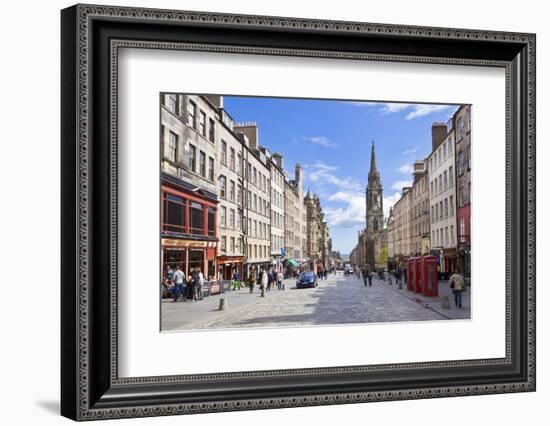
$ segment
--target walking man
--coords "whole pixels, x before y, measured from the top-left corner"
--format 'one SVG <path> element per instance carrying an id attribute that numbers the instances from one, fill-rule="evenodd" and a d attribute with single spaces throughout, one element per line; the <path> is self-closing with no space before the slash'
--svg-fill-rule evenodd
<path id="1" fill-rule="evenodd" d="M 179 266 L 176 266 L 176 270 L 173 274 L 173 278 L 175 283 L 174 296 L 174 302 L 177 302 L 177 300 L 180 295 L 184 295 L 185 298 L 184 285 L 185 276 L 184 274 L 181 270 Z"/>
<path id="2" fill-rule="evenodd" d="M 449 282 L 451 288 L 454 295 L 455 303 L 455 307 L 462 308 L 462 294 L 466 289 L 463 276 L 461 275 L 459 270 L 451 275 Z"/>

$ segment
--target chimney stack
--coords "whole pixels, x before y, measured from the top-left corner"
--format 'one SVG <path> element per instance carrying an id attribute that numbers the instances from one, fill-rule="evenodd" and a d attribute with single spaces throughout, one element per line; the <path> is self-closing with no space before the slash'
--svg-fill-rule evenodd
<path id="1" fill-rule="evenodd" d="M 443 141 L 447 135 L 447 124 L 445 123 L 439 123 L 437 122 L 432 124 L 432 151 L 435 151 Z"/>
<path id="2" fill-rule="evenodd" d="M 272 157 L 275 163 L 279 168 L 279 169 L 284 170 L 283 167 L 283 158 L 282 154 L 278 153 L 274 153 L 273 152 Z"/>
<path id="3" fill-rule="evenodd" d="M 248 145 L 251 150 L 256 150 L 259 148 L 258 143 L 258 128 L 255 122 L 246 122 L 242 123 L 234 123 L 234 132 L 243 134 L 247 137 L 248 141 Z"/>
<path id="4" fill-rule="evenodd" d="M 414 184 L 415 184 L 423 177 L 426 172 L 426 168 L 425 161 L 423 160 L 417 160 L 414 162 L 413 169 L 413 174 Z"/>

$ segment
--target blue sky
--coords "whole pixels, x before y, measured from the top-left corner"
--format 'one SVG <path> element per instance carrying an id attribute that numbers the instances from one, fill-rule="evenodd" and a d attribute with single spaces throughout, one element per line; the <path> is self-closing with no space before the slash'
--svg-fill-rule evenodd
<path id="1" fill-rule="evenodd" d="M 378 167 L 384 190 L 384 207 L 386 218 L 390 207 L 399 199 L 401 188 L 412 180 L 412 165 L 415 160 L 424 158 L 431 152 L 431 126 L 433 122 L 446 122 L 458 107 L 451 105 L 353 102 L 349 101 L 315 100 L 280 98 L 224 97 L 224 107 L 235 121 L 256 121 L 259 131 L 259 143 L 271 151 L 281 153 L 284 158 L 284 167 L 289 173 L 290 177 L 294 179 L 294 165 L 298 162 L 302 164 L 305 176 L 304 191 L 310 190 L 319 196 L 333 242 L 333 249 L 348 254 L 357 242 L 357 232 L 365 226 L 365 191 L 370 163 L 370 146 L 374 140 Z"/>

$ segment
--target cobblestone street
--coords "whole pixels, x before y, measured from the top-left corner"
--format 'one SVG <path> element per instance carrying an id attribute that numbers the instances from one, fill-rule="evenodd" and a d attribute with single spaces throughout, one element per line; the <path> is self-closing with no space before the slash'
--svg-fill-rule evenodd
<path id="1" fill-rule="evenodd" d="M 251 295 L 247 288 L 209 297 L 199 302 L 182 302 L 162 301 L 162 331 L 256 327 L 272 327 L 387 322 L 463 319 L 470 319 L 470 291 L 464 292 L 462 309 L 455 308 L 448 284 L 443 281 L 439 283 L 440 297 L 425 297 L 406 290 L 377 279 L 373 279 L 373 287 L 365 287 L 362 281 L 354 276 L 345 276 L 338 274 L 329 276 L 328 280 L 320 280 L 317 288 L 303 289 L 296 289 L 294 280 L 286 280 L 286 291 L 273 289 L 261 297 L 257 286 Z M 441 309 L 441 297 L 448 294 L 451 305 L 450 309 Z M 217 310 L 221 296 L 226 299 L 227 307 L 225 311 Z"/>

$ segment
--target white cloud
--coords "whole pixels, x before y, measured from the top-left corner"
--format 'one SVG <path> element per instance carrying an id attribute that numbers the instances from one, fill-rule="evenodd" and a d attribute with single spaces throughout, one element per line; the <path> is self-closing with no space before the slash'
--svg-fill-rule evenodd
<path id="1" fill-rule="evenodd" d="M 340 227 L 347 228 L 359 225 L 364 225 L 366 221 L 365 217 L 366 213 L 365 196 L 359 192 L 355 192 L 343 190 L 344 191 L 339 191 L 328 197 L 328 201 L 344 202 L 344 207 L 339 207 L 325 206 L 323 209 L 329 227 Z"/>
<path id="2" fill-rule="evenodd" d="M 338 146 L 338 144 L 332 141 L 328 138 L 324 136 L 316 136 L 314 137 L 305 137 L 304 139 L 309 142 L 318 145 L 325 147 L 329 147 L 333 148 Z"/>
<path id="3" fill-rule="evenodd" d="M 407 120 L 412 120 L 412 119 L 424 116 L 431 114 L 435 112 L 443 111 L 452 107 L 449 105 L 438 105 L 420 104 L 418 105 L 414 105 L 413 111 L 408 113 L 405 118 Z"/>
<path id="4" fill-rule="evenodd" d="M 333 172 L 339 169 L 337 167 L 328 165 L 319 161 L 315 163 L 305 166 L 308 170 L 306 175 L 305 173 L 305 180 L 310 183 L 316 184 L 317 190 L 321 190 L 325 189 L 326 184 L 332 185 L 345 190 L 352 191 L 356 191 L 360 190 L 360 183 L 351 177 L 342 177 L 336 176 Z"/>
<path id="5" fill-rule="evenodd" d="M 416 146 L 416 147 L 409 149 L 406 150 L 402 152 L 403 155 L 407 155 L 412 154 L 418 151 L 419 147 L 420 146 Z"/>
<path id="6" fill-rule="evenodd" d="M 437 112 L 444 111 L 454 107 L 454 105 L 428 104 L 417 104 L 393 102 L 384 103 L 376 102 L 352 102 L 351 104 L 356 106 L 376 108 L 378 112 L 384 115 L 406 111 L 409 113 L 405 117 L 406 120 L 410 120 Z M 410 153 L 415 152 L 417 148 Z"/>
<path id="7" fill-rule="evenodd" d="M 307 164 L 303 166 L 306 168 L 310 168 L 321 169 L 327 171 L 334 171 L 338 170 L 339 167 L 329 165 L 318 160 L 316 163 L 312 164 Z"/>
<path id="8" fill-rule="evenodd" d="M 401 191 L 403 187 L 409 187 L 412 185 L 412 181 L 410 180 L 401 180 L 394 182 L 391 186 L 391 188 L 397 190 Z"/>
<path id="9" fill-rule="evenodd" d="M 402 174 L 411 174 L 413 171 L 413 167 L 411 164 L 407 163 L 398 168 L 397 171 Z"/>

